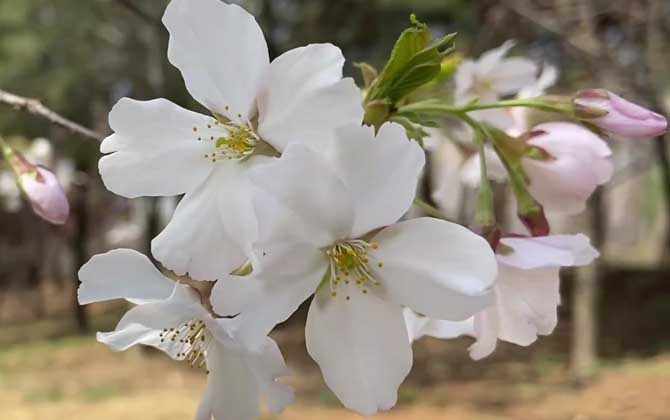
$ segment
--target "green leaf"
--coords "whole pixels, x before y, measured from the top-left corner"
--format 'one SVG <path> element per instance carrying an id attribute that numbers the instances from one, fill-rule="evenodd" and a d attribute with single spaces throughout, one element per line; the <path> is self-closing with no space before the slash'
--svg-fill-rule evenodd
<path id="1" fill-rule="evenodd" d="M 427 25 L 419 22 L 413 14 L 410 19 L 414 26 L 404 31 L 397 40 L 390 57 L 382 72 L 371 86 L 366 98 L 366 102 L 384 99 L 394 104 L 421 86 L 431 81 L 441 74 L 443 58 L 453 50 L 453 39 L 456 34 L 451 34 L 431 43 L 431 33 Z"/>

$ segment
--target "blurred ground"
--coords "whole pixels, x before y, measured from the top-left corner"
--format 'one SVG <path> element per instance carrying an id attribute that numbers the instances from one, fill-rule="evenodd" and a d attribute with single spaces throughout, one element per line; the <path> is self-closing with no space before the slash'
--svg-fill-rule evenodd
<path id="1" fill-rule="evenodd" d="M 415 346 L 415 366 L 413 372 L 401 389 L 399 407 L 381 418 L 396 420 L 442 419 L 457 420 L 473 419 L 602 420 L 637 419 L 653 420 L 670 419 L 670 354 L 642 360 L 630 359 L 608 360 L 601 368 L 597 380 L 579 389 L 570 383 L 555 338 L 549 338 L 528 350 L 504 346 L 491 360 L 475 363 L 466 358 L 467 340 L 445 343 L 434 340 L 424 340 Z M 136 349 L 125 353 L 112 353 L 89 336 L 67 335 L 68 322 L 48 321 L 0 327 L 0 419 L 5 420 L 108 420 L 115 419 L 178 420 L 191 419 L 205 382 L 204 373 L 171 361 L 161 355 Z M 343 420 L 360 418 L 340 408 L 338 402 L 325 386 L 316 367 L 305 353 L 302 328 L 296 325 L 278 331 L 276 336 L 295 375 L 291 380 L 298 392 L 298 402 L 278 418 L 286 420 Z M 107 329 L 118 316 L 114 314 L 95 317 L 96 328 Z"/>

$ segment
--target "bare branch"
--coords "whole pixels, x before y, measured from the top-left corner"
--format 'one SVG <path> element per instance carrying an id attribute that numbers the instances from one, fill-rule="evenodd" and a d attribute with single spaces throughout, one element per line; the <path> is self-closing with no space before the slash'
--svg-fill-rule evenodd
<path id="1" fill-rule="evenodd" d="M 131 0 L 117 0 L 118 3 L 130 12 L 135 15 L 141 19 L 146 23 L 157 27 L 162 28 L 162 24 L 160 20 L 154 17 L 145 11 L 136 4 Z"/>
<path id="2" fill-rule="evenodd" d="M 0 102 L 11 106 L 15 108 L 43 118 L 54 124 L 64 128 L 83 137 L 100 142 L 103 140 L 104 136 L 77 123 L 69 120 L 48 108 L 36 99 L 22 97 L 2 90 L 0 90 Z"/>

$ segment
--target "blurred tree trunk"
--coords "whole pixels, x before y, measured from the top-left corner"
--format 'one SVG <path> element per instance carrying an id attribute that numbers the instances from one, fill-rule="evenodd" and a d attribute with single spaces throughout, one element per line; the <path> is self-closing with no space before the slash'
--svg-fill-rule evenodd
<path id="1" fill-rule="evenodd" d="M 78 290 L 79 284 L 78 271 L 81 266 L 86 263 L 88 256 L 87 244 L 89 215 L 88 206 L 88 196 L 89 182 L 88 175 L 89 164 L 87 159 L 77 158 L 76 168 L 80 179 L 73 185 L 71 197 L 72 218 L 74 231 L 71 239 L 73 243 L 71 247 L 74 251 L 74 263 L 72 266 L 72 273 L 73 289 L 72 300 L 73 310 L 78 331 L 82 333 L 88 332 L 89 322 L 87 312 L 85 306 L 79 305 L 78 298 Z"/>
<path id="2" fill-rule="evenodd" d="M 585 382 L 593 376 L 597 360 L 598 322 L 599 295 L 598 290 L 604 263 L 599 257 L 593 264 L 577 269 L 573 289 L 572 329 L 571 366 L 573 378 L 579 383 Z M 606 227 L 606 214 L 603 199 L 603 190 L 597 190 L 592 197 L 589 210 L 590 218 L 592 243 L 595 248 L 601 250 L 605 241 Z"/>
<path id="3" fill-rule="evenodd" d="M 648 71 L 647 83 L 639 88 L 646 93 L 647 98 L 657 111 L 667 115 L 668 109 L 664 106 L 665 99 L 664 94 L 668 92 L 663 89 L 654 89 L 654 86 L 668 86 L 670 82 L 667 70 L 670 65 L 670 60 L 664 49 L 667 43 L 667 37 L 664 29 L 667 24 L 663 14 L 664 2 L 651 0 L 648 5 L 646 59 Z M 665 136 L 659 136 L 654 139 L 656 155 L 662 179 L 662 193 L 664 200 L 665 213 L 667 223 L 665 227 L 664 241 L 661 247 L 660 264 L 662 268 L 670 264 L 670 159 Z"/>

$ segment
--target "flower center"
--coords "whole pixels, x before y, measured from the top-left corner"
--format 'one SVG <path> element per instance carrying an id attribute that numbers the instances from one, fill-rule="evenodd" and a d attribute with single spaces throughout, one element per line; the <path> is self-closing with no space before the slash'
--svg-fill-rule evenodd
<path id="1" fill-rule="evenodd" d="M 237 123 L 222 117 L 219 120 L 212 118 L 206 126 L 200 127 L 194 126 L 193 131 L 196 136 L 197 141 L 203 141 L 212 143 L 213 151 L 204 155 L 205 158 L 214 162 L 221 159 L 232 160 L 242 160 L 251 156 L 256 152 L 257 147 L 262 141 L 253 128 L 251 122 Z"/>
<path id="2" fill-rule="evenodd" d="M 378 243 L 369 243 L 363 240 L 358 239 L 356 240 L 338 241 L 325 251 L 329 259 L 329 275 L 328 279 L 332 297 L 337 297 L 337 288 L 342 284 L 347 285 L 354 284 L 363 294 L 367 294 L 370 287 L 376 286 L 380 286 L 380 281 L 375 278 L 370 268 L 370 262 L 376 264 L 378 268 L 383 268 L 383 263 L 375 258 L 371 253 L 379 248 Z M 348 301 L 351 296 L 346 296 Z"/>
<path id="3" fill-rule="evenodd" d="M 184 360 L 188 362 L 191 367 L 196 367 L 200 368 L 204 366 L 206 362 L 205 356 L 211 337 L 207 330 L 204 321 L 189 321 L 176 328 L 163 329 L 160 334 L 161 344 L 177 350 L 176 356 L 178 360 Z"/>

